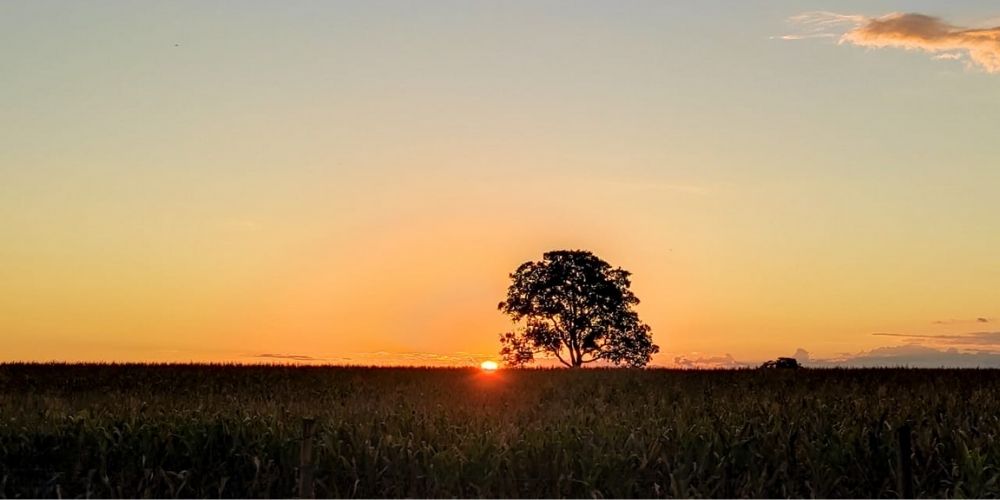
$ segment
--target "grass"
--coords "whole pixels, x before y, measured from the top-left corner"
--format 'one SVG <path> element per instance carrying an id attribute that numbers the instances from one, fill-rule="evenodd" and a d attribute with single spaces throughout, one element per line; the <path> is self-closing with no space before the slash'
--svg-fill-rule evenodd
<path id="1" fill-rule="evenodd" d="M 488 375 L 472 369 L 400 369 L 266 366 L 0 364 L 0 496 L 19 497 L 295 497 L 302 416 L 316 417 L 315 460 L 316 495 L 342 497 L 899 497 L 899 426 L 911 425 L 914 495 L 925 497 L 997 497 L 1000 493 L 1000 371 L 887 369 L 770 371 L 574 370 L 507 370 Z"/>

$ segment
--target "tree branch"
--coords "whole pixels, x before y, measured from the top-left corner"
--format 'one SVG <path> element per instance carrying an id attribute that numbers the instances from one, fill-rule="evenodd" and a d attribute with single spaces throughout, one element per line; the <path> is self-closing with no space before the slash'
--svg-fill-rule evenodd
<path id="1" fill-rule="evenodd" d="M 572 367 L 572 365 L 566 362 L 562 357 L 559 352 L 560 351 L 555 351 L 554 353 L 561 363 L 568 367 Z"/>
<path id="2" fill-rule="evenodd" d="M 572 335 L 563 328 L 560 323 L 561 315 L 558 320 L 554 317 L 550 319 L 553 329 L 559 334 L 560 338 L 567 348 L 569 352 L 571 360 L 571 363 L 566 363 L 560 356 L 560 360 L 565 364 L 570 367 L 574 366 L 575 360 L 573 357 L 573 348 Z"/>

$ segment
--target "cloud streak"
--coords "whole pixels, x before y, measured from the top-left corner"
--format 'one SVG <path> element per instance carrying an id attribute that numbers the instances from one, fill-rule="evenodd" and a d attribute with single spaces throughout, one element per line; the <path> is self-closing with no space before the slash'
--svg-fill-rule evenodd
<path id="1" fill-rule="evenodd" d="M 681 355 L 674 357 L 674 366 L 678 368 L 689 369 L 728 369 L 746 367 L 755 365 L 752 363 L 741 362 L 734 359 L 732 355 L 727 353 L 721 356 L 698 356 L 690 357 Z"/>
<path id="2" fill-rule="evenodd" d="M 855 354 L 849 354 L 834 358 L 820 359 L 812 359 L 804 364 L 808 367 L 901 367 L 924 368 L 1000 368 L 1000 352 L 988 350 L 963 350 L 952 347 L 944 349 L 918 344 L 907 344 L 898 346 L 881 347 Z"/>
<path id="3" fill-rule="evenodd" d="M 892 367 L 932 368 L 1000 368 L 1000 332 L 972 332 L 963 334 L 943 335 L 898 334 L 884 333 L 875 335 L 896 338 L 908 342 L 901 345 L 879 347 L 854 353 L 844 353 L 829 357 L 814 357 L 805 349 L 799 348 L 791 356 L 804 366 L 814 368 L 869 368 Z M 674 357 L 672 364 L 666 363 L 657 366 L 687 369 L 721 369 L 754 368 L 760 365 L 762 361 L 738 361 L 729 354 L 717 355 L 693 353 Z"/>
<path id="4" fill-rule="evenodd" d="M 279 353 L 265 353 L 245 354 L 249 358 L 279 361 L 294 363 L 315 363 L 366 366 L 370 365 L 391 366 L 451 366 L 455 367 L 478 366 L 481 361 L 497 357 L 487 354 L 479 353 L 457 352 L 448 354 L 428 352 L 399 352 L 375 351 L 371 352 L 325 353 L 316 356 L 299 354 Z"/>
<path id="5" fill-rule="evenodd" d="M 921 368 L 951 367 L 956 368 L 1000 368 L 1000 331 L 981 331 L 973 332 L 940 334 L 875 333 L 874 336 L 894 338 L 906 342 L 902 345 L 880 347 L 852 354 L 844 354 L 829 358 L 811 359 L 808 352 L 800 348 L 794 356 L 806 366 L 815 367 L 890 367 L 903 366 Z"/>
<path id="6" fill-rule="evenodd" d="M 270 353 L 263 353 L 251 356 L 256 358 L 271 359 L 293 361 L 322 361 L 323 359 L 305 355 Z"/>
<path id="7" fill-rule="evenodd" d="M 933 324 L 940 324 L 944 325 L 951 324 L 974 323 L 989 323 L 995 320 L 992 318 L 982 317 L 978 317 L 973 319 L 958 319 L 938 320 L 933 322 Z"/>
<path id="8" fill-rule="evenodd" d="M 974 332 L 954 334 L 912 334 L 890 333 L 875 333 L 874 336 L 894 337 L 912 341 L 927 342 L 939 345 L 954 346 L 990 346 L 1000 348 L 1000 331 L 983 331 L 981 332 Z"/>
<path id="9" fill-rule="evenodd" d="M 824 37 L 836 37 L 839 44 L 847 44 L 875 49 L 894 48 L 919 51 L 934 54 L 933 59 L 942 60 L 964 59 L 970 67 L 978 67 L 989 73 L 1000 73 L 1000 26 L 981 28 L 968 28 L 948 24 L 939 18 L 917 13 L 893 13 L 873 18 L 860 15 L 847 15 L 828 12 L 811 12 L 795 16 L 789 19 L 803 29 L 804 33 L 787 35 L 778 38 L 789 40 Z"/>

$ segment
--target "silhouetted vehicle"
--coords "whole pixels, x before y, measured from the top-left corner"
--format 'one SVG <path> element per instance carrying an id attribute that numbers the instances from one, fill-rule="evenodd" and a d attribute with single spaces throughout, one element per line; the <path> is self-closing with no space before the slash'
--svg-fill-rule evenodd
<path id="1" fill-rule="evenodd" d="M 762 364 L 760 368 L 765 369 L 769 368 L 788 369 L 797 369 L 801 367 L 795 358 L 780 357 L 775 360 L 770 360 Z"/>

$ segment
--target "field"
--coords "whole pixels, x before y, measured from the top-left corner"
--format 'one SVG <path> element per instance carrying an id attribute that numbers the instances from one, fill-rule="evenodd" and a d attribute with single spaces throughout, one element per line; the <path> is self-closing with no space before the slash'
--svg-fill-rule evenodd
<path id="1" fill-rule="evenodd" d="M 985 370 L 803 370 L 796 371 L 510 370 L 491 374 L 469 369 L 401 369 L 187 365 L 74 365 L 0 364 L 0 496 L 14 497 L 296 497 L 304 416 L 317 419 L 313 447 L 316 497 L 898 497 L 910 486 L 915 497 L 994 497 L 1000 495 L 1000 372 Z M 909 452 L 900 453 L 902 440 L 912 442 Z"/>

